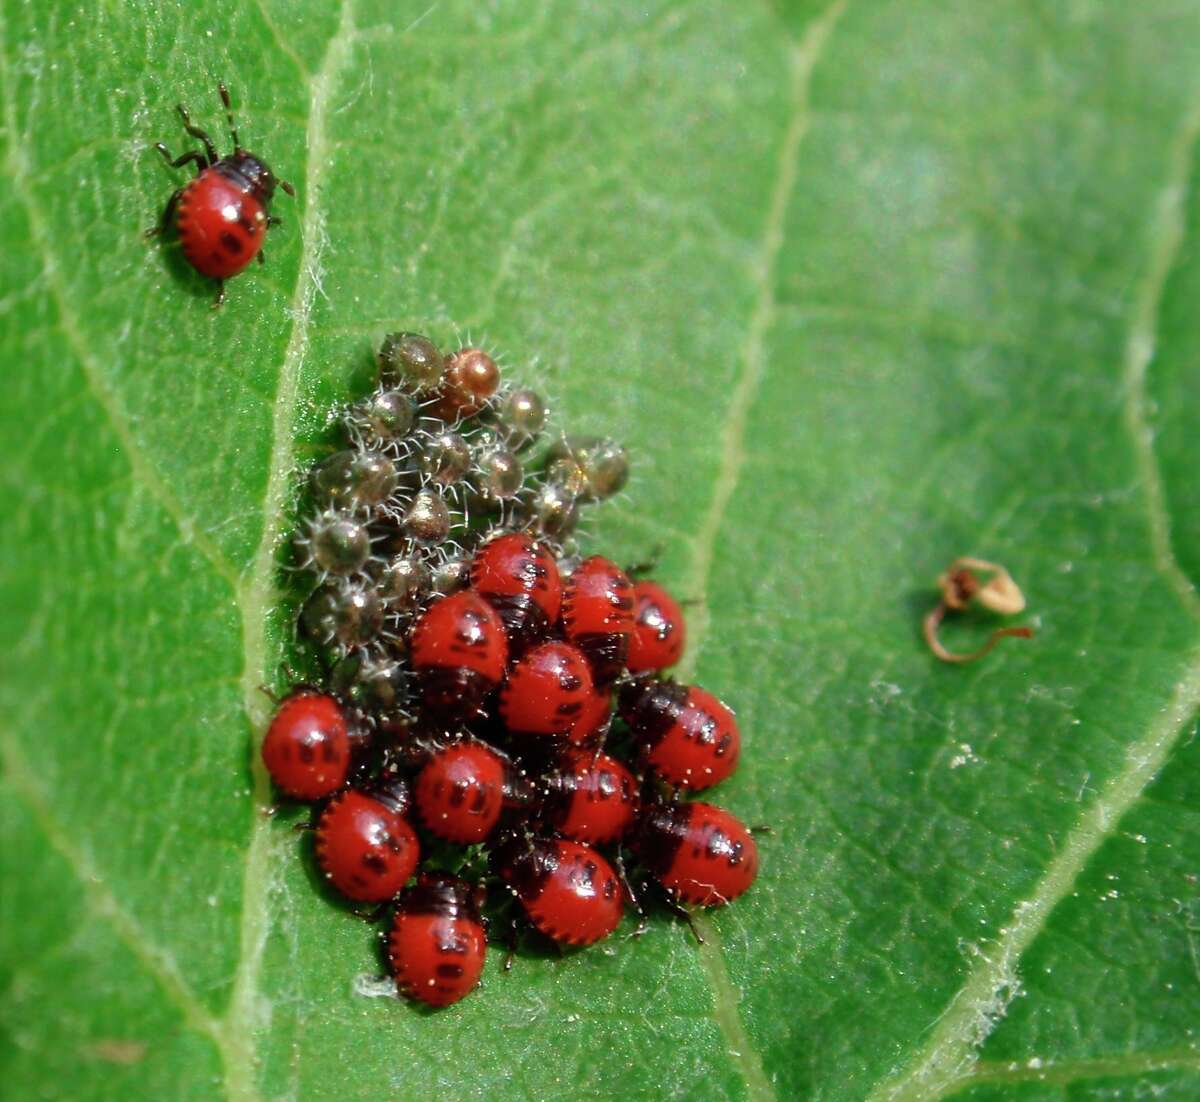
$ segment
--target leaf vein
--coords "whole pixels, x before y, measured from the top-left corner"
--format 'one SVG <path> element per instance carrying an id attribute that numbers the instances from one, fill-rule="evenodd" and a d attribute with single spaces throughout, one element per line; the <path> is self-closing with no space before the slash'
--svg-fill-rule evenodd
<path id="1" fill-rule="evenodd" d="M 1188 1071 L 1200 1073 L 1200 1052 L 1189 1048 L 1151 1053 L 1132 1053 L 1056 1062 L 1052 1060 L 1034 1058 L 1012 1063 L 980 1062 L 968 1073 L 949 1088 L 955 1092 L 971 1087 L 988 1084 L 1033 1082 L 1057 1086 L 1067 1086 L 1082 1080 L 1102 1078 L 1137 1077 L 1164 1071 Z"/>
<path id="2" fill-rule="evenodd" d="M 799 151 L 812 123 L 810 92 L 812 75 L 833 30 L 846 8 L 847 0 L 834 0 L 789 50 L 789 115 L 780 146 L 754 271 L 755 298 L 740 356 L 741 372 L 735 383 L 720 441 L 720 459 L 712 497 L 692 545 L 692 561 L 686 589 L 697 602 L 689 653 L 677 672 L 684 681 L 691 676 L 710 624 L 708 591 L 719 536 L 746 458 L 745 444 L 750 412 L 766 374 L 765 340 L 776 319 L 778 259 L 785 241 L 786 222 L 799 171 Z M 739 1013 L 740 993 L 730 979 L 717 929 L 705 915 L 695 919 L 705 939 L 698 953 L 712 989 L 714 1017 L 747 1087 L 747 1097 L 758 1102 L 774 1102 L 775 1092 L 760 1055 L 747 1034 Z"/>
<path id="3" fill-rule="evenodd" d="M 78 361 L 87 387 L 116 436 L 134 482 L 143 486 L 165 511 L 186 545 L 194 547 L 235 592 L 238 584 L 238 572 L 218 547 L 194 522 L 175 495 L 158 474 L 132 429 L 129 417 L 107 382 L 102 368 L 85 336 L 60 273 L 58 261 L 40 204 L 30 192 L 29 183 L 33 176 L 19 131 L 15 97 L 8 60 L 6 24 L 0 19 L 0 97 L 4 102 L 5 163 L 13 189 L 25 214 L 35 251 L 40 260 L 47 289 L 55 307 L 62 332 Z"/>
<path id="4" fill-rule="evenodd" d="M 1156 351 L 1158 323 L 1164 290 L 1185 237 L 1186 200 L 1192 183 L 1191 172 L 1200 132 L 1200 102 L 1188 113 L 1170 149 L 1168 179 L 1160 192 L 1151 228 L 1151 247 L 1148 267 L 1138 290 L 1124 357 L 1125 423 L 1134 443 L 1134 454 L 1140 480 L 1145 489 L 1150 534 L 1155 566 L 1192 616 L 1200 620 L 1200 599 L 1195 586 L 1173 554 L 1169 512 L 1155 451 L 1154 432 L 1148 420 L 1147 373 Z"/>
<path id="5" fill-rule="evenodd" d="M 0 754 L 8 787 L 28 809 L 41 832 L 51 847 L 65 862 L 78 882 L 92 914 L 104 920 L 155 981 L 192 1030 L 210 1038 L 219 1049 L 222 1043 L 218 1025 L 185 980 L 171 954 L 154 943 L 138 921 L 120 902 L 107 886 L 104 876 L 86 853 L 74 844 L 71 831 L 59 824 L 52 810 L 52 804 L 40 789 L 11 732 L 6 727 L 0 734 Z"/>
<path id="6" fill-rule="evenodd" d="M 266 6 L 264 0 L 255 0 L 255 7 L 259 14 L 266 30 L 278 47 L 293 63 L 302 76 L 307 79 L 311 78 L 312 74 L 309 68 L 301 56 L 288 44 Z"/>
<path id="7" fill-rule="evenodd" d="M 1019 989 L 1019 963 L 1077 877 L 1161 769 L 1200 706 L 1200 651 L 1191 654 L 1169 703 L 1148 730 L 1129 745 L 1124 766 L 1081 813 L 1029 897 L 1019 902 L 989 954 L 983 955 L 937 1021 L 926 1042 L 904 1068 L 878 1083 L 869 1096 L 870 1102 L 914 1102 L 942 1097 L 970 1072 L 979 1050 Z M 1157 319 L 1163 291 L 1184 236 L 1183 216 L 1192 160 L 1200 134 L 1200 103 L 1190 109 L 1169 149 L 1169 171 L 1151 219 L 1149 263 L 1135 298 L 1125 350 L 1126 423 L 1132 437 L 1139 477 L 1146 495 L 1150 537 L 1155 567 L 1191 614 L 1200 618 L 1200 597 L 1174 557 L 1170 545 L 1169 520 L 1146 417 L 1145 376 L 1154 351 Z"/>
<path id="8" fill-rule="evenodd" d="M 1200 705 L 1200 654 L 1194 653 L 1169 705 L 1145 735 L 1129 746 L 1125 765 L 1082 812 L 1029 897 L 1019 902 L 988 954 L 982 954 L 913 1060 L 896 1076 L 879 1083 L 869 1096 L 870 1102 L 915 1102 L 943 1097 L 970 1069 L 977 1051 L 1020 988 L 1018 966 L 1021 958 L 1043 929 L 1053 910 L 1070 892 L 1078 876 L 1164 764 Z"/>

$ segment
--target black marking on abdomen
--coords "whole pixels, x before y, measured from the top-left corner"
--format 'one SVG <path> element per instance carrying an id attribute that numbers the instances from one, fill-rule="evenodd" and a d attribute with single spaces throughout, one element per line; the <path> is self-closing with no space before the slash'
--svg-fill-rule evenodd
<path id="1" fill-rule="evenodd" d="M 589 661 L 592 669 L 595 684 L 602 688 L 606 687 L 618 677 L 624 668 L 629 646 L 629 638 L 627 634 L 596 632 L 590 632 L 576 636 L 573 641 Z"/>
<path id="2" fill-rule="evenodd" d="M 376 852 L 369 851 L 364 853 L 360 862 L 378 876 L 384 875 L 388 872 L 389 864 L 387 860 L 383 855 Z"/>
<path id="3" fill-rule="evenodd" d="M 438 717 L 467 716 L 477 709 L 484 697 L 494 686 L 494 682 L 482 673 L 466 667 L 426 667 L 419 671 L 424 707 Z"/>

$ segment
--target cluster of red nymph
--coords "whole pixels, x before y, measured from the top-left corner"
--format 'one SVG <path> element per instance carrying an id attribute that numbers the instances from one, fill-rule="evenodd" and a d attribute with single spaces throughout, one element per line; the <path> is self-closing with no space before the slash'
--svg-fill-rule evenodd
<path id="1" fill-rule="evenodd" d="M 685 628 L 679 604 L 659 585 L 598 556 L 581 557 L 563 517 L 621 488 L 625 452 L 612 442 L 563 438 L 539 445 L 545 408 L 531 391 L 504 391 L 494 361 L 476 348 L 445 357 L 425 338 L 399 333 L 385 341 L 377 391 L 346 414 L 350 447 L 321 463 L 311 479 L 316 509 L 299 541 L 302 563 L 319 581 L 302 620 L 329 670 L 323 686 L 297 686 L 281 703 L 262 744 L 263 761 L 283 797 L 314 802 L 315 860 L 332 889 L 388 921 L 387 958 L 400 993 L 436 1007 L 456 1002 L 477 986 L 491 928 L 532 929 L 562 946 L 586 946 L 612 934 L 630 904 L 646 923 L 642 900 L 652 895 L 686 918 L 686 905 L 722 905 L 746 891 L 757 873 L 757 849 L 751 833 L 729 811 L 687 797 L 731 775 L 740 755 L 740 731 L 730 710 L 706 691 L 663 676 L 684 652 Z M 382 438 L 363 411 L 402 407 L 404 433 Z M 438 479 L 449 435 L 469 453 L 455 481 Z M 431 496 L 457 521 L 428 532 Z M 494 456 L 519 472 L 497 493 Z M 363 602 L 376 605 L 363 638 Z M 454 373 L 465 356 L 480 370 Z M 535 430 L 525 414 L 534 403 L 540 412 Z M 523 412 L 513 418 L 514 393 Z"/>

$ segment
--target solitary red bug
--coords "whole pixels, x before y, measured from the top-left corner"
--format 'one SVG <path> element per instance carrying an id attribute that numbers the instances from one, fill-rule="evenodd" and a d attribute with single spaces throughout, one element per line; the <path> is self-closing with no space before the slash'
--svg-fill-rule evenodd
<path id="1" fill-rule="evenodd" d="M 663 670 L 676 664 L 682 656 L 686 641 L 686 630 L 682 612 L 678 604 L 664 588 L 656 582 L 645 580 L 634 584 L 634 629 L 630 642 L 626 665 L 630 674 Z"/>
<path id="2" fill-rule="evenodd" d="M 666 680 L 640 679 L 627 684 L 620 692 L 619 713 L 629 725 L 640 748 L 643 760 L 659 776 L 670 784 L 697 792 L 710 787 L 730 776 L 736 767 L 740 753 L 740 732 L 734 716 L 727 707 L 703 689 Z"/>
<path id="3" fill-rule="evenodd" d="M 620 762 L 611 756 L 567 747 L 538 783 L 542 795 L 541 820 L 556 832 L 572 840 L 592 844 L 606 843 L 621 838 L 634 819 L 637 807 L 637 785 L 632 773 Z"/>
<path id="4" fill-rule="evenodd" d="M 281 702 L 264 738 L 261 749 L 262 758 L 276 787 L 287 796 L 302 800 L 316 800 L 332 794 L 345 784 L 351 763 L 352 741 L 347 720 L 340 705 L 333 697 L 315 690 L 302 688 L 293 692 Z"/>
<path id="5" fill-rule="evenodd" d="M 292 185 L 277 179 L 263 160 L 242 148 L 233 119 L 229 94 L 223 83 L 218 86 L 235 148 L 229 156 L 219 158 L 210 135 L 192 124 L 185 106 L 177 106 L 187 133 L 201 142 L 205 151 L 190 150 L 174 160 L 162 142 L 154 146 L 172 168 L 195 163 L 198 176 L 171 196 L 159 227 L 147 232 L 151 235 L 174 228 L 188 262 L 200 273 L 218 280 L 218 295 L 214 305 L 219 307 L 225 299 L 224 281 L 239 273 L 256 257 L 263 262 L 262 247 L 268 228 L 279 221 L 268 213 L 277 187 L 294 196 Z"/>
<path id="6" fill-rule="evenodd" d="M 349 789 L 334 797 L 325 808 L 317 824 L 315 853 L 318 863 L 326 877 L 340 893 L 351 899 L 363 902 L 383 902 L 396 895 L 416 870 L 420 855 L 419 840 L 404 816 L 408 805 L 408 792 L 401 781 L 370 791 Z"/>
<path id="7" fill-rule="evenodd" d="M 534 926 L 543 934 L 558 942 L 578 946 L 590 945 L 611 933 L 621 921 L 624 905 L 624 892 L 612 868 L 604 857 L 587 845 L 565 839 L 515 838 L 494 850 L 493 859 L 497 872 L 510 888 Z"/>
<path id="8" fill-rule="evenodd" d="M 414 629 L 410 641 L 411 662 L 417 673 L 426 710 L 438 718 L 447 721 L 466 719 L 475 713 L 486 694 L 498 685 L 504 674 L 508 656 L 508 647 L 502 622 L 489 604 L 475 592 L 467 590 L 443 598 L 431 604 Z"/>
<path id="9" fill-rule="evenodd" d="M 513 653 L 518 653 L 544 638 L 558 619 L 562 600 L 562 585 L 554 558 L 545 547 L 524 533 L 508 533 L 491 538 L 476 554 L 471 566 L 471 587 L 487 599 L 503 621 Z"/>
<path id="10" fill-rule="evenodd" d="M 523 801 L 518 777 L 508 762 L 484 743 L 476 740 L 464 740 L 435 751 L 418 774 L 415 787 L 415 802 L 422 821 L 431 832 L 441 838 L 462 844 L 472 844 L 484 841 L 497 825 L 506 806 L 515 806 Z"/>
<path id="11" fill-rule="evenodd" d="M 402 895 L 394 917 L 388 941 L 388 959 L 401 994 L 435 1007 L 447 1006 L 465 997 L 478 983 L 485 959 L 486 937 L 474 890 L 461 878 L 441 873 L 424 873 Z"/>
<path id="12" fill-rule="evenodd" d="M 666 889 L 683 902 L 708 906 L 724 904 L 738 897 L 751 886 L 758 872 L 757 846 L 749 830 L 731 813 L 717 806 L 701 802 L 654 804 L 643 810 L 635 834 L 634 848 L 650 872 Z"/>
<path id="13" fill-rule="evenodd" d="M 600 556 L 593 556 L 583 561 L 566 581 L 562 609 L 562 623 L 566 637 L 583 651 L 591 664 L 595 683 L 602 687 L 611 684 L 624 669 L 634 625 L 633 606 L 633 587 L 626 575 L 611 561 Z"/>
<path id="14" fill-rule="evenodd" d="M 508 731 L 515 734 L 553 737 L 567 735 L 579 719 L 590 699 L 595 693 L 588 663 L 578 648 L 564 642 L 546 642 L 530 651 L 511 668 L 498 705 Z"/>

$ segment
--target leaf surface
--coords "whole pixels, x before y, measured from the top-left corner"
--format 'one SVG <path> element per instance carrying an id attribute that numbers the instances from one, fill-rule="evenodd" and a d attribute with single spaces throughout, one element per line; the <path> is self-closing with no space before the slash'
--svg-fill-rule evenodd
<path id="1" fill-rule="evenodd" d="M 1194 185 L 1200 114 L 1200 8 L 1181 2 L 691 4 L 204 3 L 6 6 L 1 17 L 0 352 L 7 367 L 0 572 L 3 635 L 0 968 L 4 1077 L 26 1098 L 420 1099 L 425 1098 L 1000 1099 L 1193 1098 L 1200 1087 L 1200 750 L 1193 738 L 1200 691 L 1200 526 L 1195 485 L 1200 206 Z M 505 353 L 512 375 L 542 385 L 572 429 L 620 435 L 636 455 L 628 500 L 599 509 L 588 539 L 620 561 L 663 548 L 660 576 L 692 605 L 693 646 L 684 670 L 737 706 L 747 743 L 740 773 L 715 795 L 749 821 L 772 824 L 760 882 L 742 902 L 704 918 L 705 947 L 662 918 L 645 936 L 557 959 L 523 956 L 510 976 L 490 961 L 483 992 L 437 1016 L 366 994 L 379 967 L 371 932 L 316 894 L 294 833 L 261 814 L 270 794 L 254 758 L 294 611 L 280 600 L 278 558 L 299 473 L 320 444 L 331 405 L 363 388 L 374 342 L 394 327 L 485 338 Z M 215 80 L 233 89 L 243 139 L 299 190 L 277 201 L 266 266 L 237 279 L 215 315 L 206 283 L 141 236 L 187 173 L 166 171 L 150 143 L 181 149 L 176 100 L 219 133 Z M 918 635 L 937 571 L 959 553 L 1001 560 L 1025 588 L 1038 634 L 965 669 L 938 666 Z M 987 630 L 977 621 L 946 630 L 964 648 Z"/>

